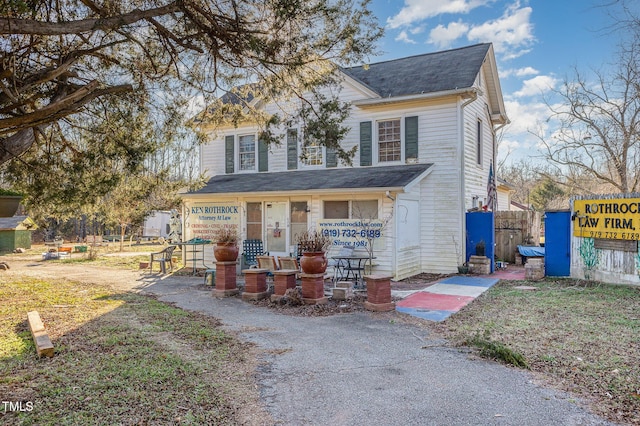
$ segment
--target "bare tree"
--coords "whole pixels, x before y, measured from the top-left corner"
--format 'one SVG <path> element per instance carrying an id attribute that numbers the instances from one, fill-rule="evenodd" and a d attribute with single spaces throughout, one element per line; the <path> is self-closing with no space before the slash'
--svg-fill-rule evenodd
<path id="1" fill-rule="evenodd" d="M 559 127 L 550 137 L 539 131 L 537 135 L 543 146 L 543 157 L 553 164 L 560 167 L 565 175 L 571 169 L 573 174 L 578 174 L 591 178 L 620 192 L 634 192 L 640 190 L 640 26 L 637 21 L 630 20 L 631 36 L 621 47 L 617 62 L 611 71 L 594 71 L 595 78 L 593 82 L 576 69 L 574 79 L 566 79 L 561 89 L 554 91 L 561 102 L 546 101 L 553 115 L 549 118 L 558 121 Z"/>

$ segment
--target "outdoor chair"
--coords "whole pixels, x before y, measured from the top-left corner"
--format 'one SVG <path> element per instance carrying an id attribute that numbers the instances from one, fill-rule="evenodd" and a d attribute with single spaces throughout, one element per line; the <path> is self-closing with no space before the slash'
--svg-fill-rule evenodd
<path id="1" fill-rule="evenodd" d="M 343 278 L 345 268 L 346 268 L 349 263 L 346 259 L 342 259 L 343 257 L 347 257 L 352 255 L 355 247 L 346 245 L 339 248 L 338 254 L 329 254 L 328 257 L 327 267 L 333 267 L 333 282 L 335 283 Z"/>
<path id="2" fill-rule="evenodd" d="M 173 270 L 172 257 L 173 253 L 176 248 L 175 244 L 167 247 L 162 251 L 150 254 L 150 265 L 149 263 L 150 272 L 153 272 L 153 266 L 154 262 L 158 262 L 160 265 L 160 270 L 162 273 L 166 273 L 166 265 L 168 262 L 170 269 L 171 273 Z"/>
<path id="3" fill-rule="evenodd" d="M 299 265 L 298 260 L 294 257 L 279 257 L 278 260 L 279 265 L 280 269 L 296 270 L 297 272 L 299 269 Z"/>
<path id="4" fill-rule="evenodd" d="M 292 249 L 291 255 L 295 257 L 297 261 L 298 265 L 300 265 L 300 261 L 303 254 L 303 248 L 301 244 L 297 244 L 293 246 L 293 251 Z"/>
<path id="5" fill-rule="evenodd" d="M 263 245 L 262 240 L 256 239 L 247 239 L 243 241 L 243 251 L 242 255 L 243 257 L 243 269 L 250 268 L 258 266 L 258 262 L 256 258 L 258 256 L 264 255 Z"/>
<path id="6" fill-rule="evenodd" d="M 275 258 L 274 256 L 258 256 L 256 257 L 258 264 L 258 268 L 266 269 L 270 272 L 267 272 L 267 277 L 273 277 L 273 272 L 278 270 Z"/>
<path id="7" fill-rule="evenodd" d="M 300 270 L 299 264 L 297 259 L 294 257 L 279 257 L 278 260 L 280 270 L 293 270 L 297 271 L 296 276 L 296 278 L 298 278 Z"/>

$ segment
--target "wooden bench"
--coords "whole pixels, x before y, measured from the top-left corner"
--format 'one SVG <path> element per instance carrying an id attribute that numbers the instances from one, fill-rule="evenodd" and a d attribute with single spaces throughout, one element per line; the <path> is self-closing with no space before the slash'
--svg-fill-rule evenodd
<path id="1" fill-rule="evenodd" d="M 36 311 L 31 311 L 27 313 L 28 323 L 32 334 L 38 355 L 41 356 L 54 357 L 54 347 L 46 331 L 43 323 L 38 312 Z"/>

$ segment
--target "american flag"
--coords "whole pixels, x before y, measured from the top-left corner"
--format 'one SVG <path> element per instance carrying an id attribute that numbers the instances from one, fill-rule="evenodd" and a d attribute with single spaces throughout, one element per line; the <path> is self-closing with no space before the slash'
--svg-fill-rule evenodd
<path id="1" fill-rule="evenodd" d="M 493 165 L 491 161 L 490 167 L 487 186 L 487 194 L 488 192 L 487 201 L 487 208 L 493 211 L 497 211 L 497 192 L 494 173 L 493 170 Z"/>

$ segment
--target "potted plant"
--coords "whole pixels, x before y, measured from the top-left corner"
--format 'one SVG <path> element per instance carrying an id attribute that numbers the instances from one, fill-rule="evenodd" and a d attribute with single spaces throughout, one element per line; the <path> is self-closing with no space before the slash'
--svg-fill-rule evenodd
<path id="1" fill-rule="evenodd" d="M 309 230 L 311 231 L 306 231 L 296 237 L 296 241 L 299 246 L 302 253 L 302 257 L 300 261 L 300 265 L 303 271 L 308 274 L 320 274 L 325 272 L 327 267 L 327 260 L 325 256 L 325 252 L 331 243 L 331 239 L 322 233 L 315 230 Z"/>
<path id="2" fill-rule="evenodd" d="M 0 188 L 0 217 L 10 217 L 14 216 L 16 212 L 23 197 L 21 193 L 14 191 Z"/>
<path id="3" fill-rule="evenodd" d="M 220 227 L 214 233 L 214 241 L 216 242 L 216 246 L 214 246 L 214 255 L 217 261 L 222 262 L 227 262 L 236 261 L 239 251 L 237 243 L 239 239 L 239 235 L 235 227 Z"/>

